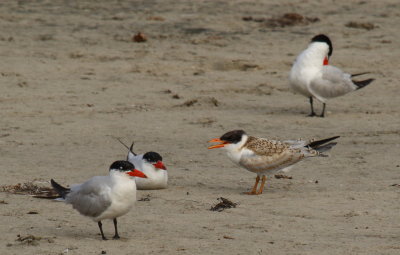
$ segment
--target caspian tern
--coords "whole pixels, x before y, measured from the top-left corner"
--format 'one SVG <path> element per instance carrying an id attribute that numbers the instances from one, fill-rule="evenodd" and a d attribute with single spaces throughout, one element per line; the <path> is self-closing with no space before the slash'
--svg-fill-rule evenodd
<path id="1" fill-rule="evenodd" d="M 220 148 L 224 148 L 227 152 L 228 157 L 235 163 L 249 171 L 257 174 L 256 181 L 249 195 L 255 195 L 262 194 L 267 175 L 273 174 L 281 170 L 283 170 L 307 157 L 327 156 L 321 153 L 329 150 L 338 143 L 329 141 L 339 138 L 339 136 L 329 138 L 317 141 L 290 140 L 286 141 L 280 141 L 270 140 L 263 138 L 259 138 L 247 135 L 243 130 L 235 130 L 226 133 L 220 137 L 209 141 L 210 142 L 220 142 L 220 144 L 208 147 L 208 149 Z M 261 177 L 262 181 L 259 191 L 257 187 Z"/>
<path id="2" fill-rule="evenodd" d="M 352 91 L 360 89 L 371 83 L 375 79 L 368 79 L 360 81 L 351 80 L 353 77 L 365 74 L 369 73 L 368 72 L 356 74 L 348 74 L 336 67 L 328 64 L 333 51 L 332 42 L 326 35 L 320 34 L 313 37 L 307 49 L 306 49 L 298 56 L 293 65 L 289 77 L 290 85 L 293 90 L 309 98 L 311 108 L 311 112 L 309 116 L 316 116 L 313 105 L 313 97 L 323 103 L 323 109 L 320 117 L 325 117 L 325 112 L 326 102 L 328 99 L 344 95 Z"/>
<path id="3" fill-rule="evenodd" d="M 65 188 L 51 179 L 51 184 L 64 200 L 67 204 L 71 204 L 80 214 L 91 218 L 98 223 L 103 240 L 107 240 L 103 232 L 101 221 L 105 219 L 113 219 L 115 231 L 114 239 L 119 239 L 117 224 L 117 218 L 127 213 L 132 207 L 136 200 L 136 187 L 135 182 L 130 176 L 146 178 L 145 174 L 135 168 L 133 164 L 127 161 L 116 161 L 109 167 L 109 176 L 96 176 L 81 184 L 72 185 L 71 188 Z"/>
<path id="4" fill-rule="evenodd" d="M 140 178 L 135 177 L 137 189 L 140 190 L 148 190 L 163 189 L 167 188 L 168 178 L 168 173 L 166 168 L 159 153 L 150 151 L 143 154 L 137 154 L 133 152 L 133 147 L 134 143 L 129 147 L 122 142 L 119 138 L 118 141 L 128 149 L 127 160 L 132 163 L 141 171 L 148 177 L 146 179 Z"/>

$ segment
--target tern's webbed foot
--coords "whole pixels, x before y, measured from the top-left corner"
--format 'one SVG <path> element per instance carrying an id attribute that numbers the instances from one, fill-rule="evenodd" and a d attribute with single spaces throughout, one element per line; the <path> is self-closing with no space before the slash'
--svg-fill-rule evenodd
<path id="1" fill-rule="evenodd" d="M 314 113 L 316 112 L 312 112 L 308 115 L 306 116 L 309 117 L 313 117 L 318 116 Z"/>
<path id="2" fill-rule="evenodd" d="M 115 235 L 114 234 L 113 239 L 116 240 L 120 239 L 120 236 L 119 235 Z"/>

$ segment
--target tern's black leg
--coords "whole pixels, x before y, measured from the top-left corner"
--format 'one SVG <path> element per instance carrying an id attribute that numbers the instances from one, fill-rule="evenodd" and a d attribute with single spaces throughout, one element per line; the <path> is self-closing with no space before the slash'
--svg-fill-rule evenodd
<path id="1" fill-rule="evenodd" d="M 98 223 L 98 227 L 99 226 L 102 237 L 103 240 L 107 240 L 107 239 L 104 235 L 102 228 L 102 224 L 100 220 Z"/>
<path id="2" fill-rule="evenodd" d="M 323 109 L 321 114 L 322 115 L 318 116 L 323 118 L 325 115 L 324 116 L 325 112 L 326 105 L 327 104 L 323 103 Z"/>
<path id="3" fill-rule="evenodd" d="M 309 100 L 311 108 L 311 112 L 308 116 L 308 117 L 312 117 L 316 116 L 315 111 L 314 113 L 313 101 L 313 97 L 309 97 Z"/>
<path id="4" fill-rule="evenodd" d="M 118 233 L 117 224 L 117 219 L 115 218 L 114 217 L 113 221 L 115 229 L 115 234 L 113 238 L 114 239 L 120 239 L 120 237 Z"/>

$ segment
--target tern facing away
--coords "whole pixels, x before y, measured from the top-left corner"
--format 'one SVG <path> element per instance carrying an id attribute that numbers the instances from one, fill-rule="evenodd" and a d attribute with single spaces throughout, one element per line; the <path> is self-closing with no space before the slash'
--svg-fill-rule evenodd
<path id="1" fill-rule="evenodd" d="M 144 173 L 147 177 L 146 179 L 142 178 L 135 178 L 136 184 L 138 190 L 150 190 L 163 189 L 167 188 L 168 178 L 168 173 L 166 168 L 159 153 L 151 151 L 144 154 L 137 154 L 133 152 L 133 147 L 134 143 L 133 141 L 130 147 L 129 147 L 122 142 L 121 140 L 117 139 L 121 144 L 125 146 L 128 150 L 127 160 L 136 166 L 136 168 Z"/>
<path id="2" fill-rule="evenodd" d="M 325 112 L 326 102 L 328 99 L 344 95 L 352 91 L 360 89 L 371 83 L 375 79 L 369 79 L 358 81 L 353 80 L 352 78 L 360 75 L 367 74 L 368 72 L 353 74 L 349 74 L 344 72 L 340 69 L 329 64 L 329 59 L 332 55 L 333 49 L 331 40 L 326 35 L 320 34 L 313 37 L 307 49 L 306 49 L 298 56 L 293 65 L 289 77 L 290 85 L 293 90 L 309 98 L 311 108 L 311 112 L 309 116 L 316 116 L 313 105 L 313 97 L 323 103 L 323 109 L 319 117 L 325 117 Z"/>
<path id="3" fill-rule="evenodd" d="M 208 147 L 208 149 L 221 148 L 225 149 L 229 158 L 235 163 L 249 171 L 257 174 L 255 183 L 251 191 L 246 194 L 253 195 L 262 194 L 266 179 L 266 175 L 274 174 L 280 170 L 284 171 L 290 166 L 300 161 L 305 158 L 312 157 L 326 157 L 323 152 L 327 151 L 337 144 L 336 142 L 329 142 L 340 137 L 338 136 L 316 141 L 310 140 L 311 141 L 296 140 L 280 141 L 270 140 L 263 138 L 259 138 L 247 135 L 243 130 L 234 130 L 224 134 L 219 138 L 213 139 L 208 142 L 220 142 L 220 144 Z M 260 178 L 262 182 L 258 192 L 257 188 Z"/>
<path id="4" fill-rule="evenodd" d="M 101 235 L 103 240 L 107 240 L 103 232 L 101 221 L 105 219 L 113 219 L 115 231 L 114 239 L 119 239 L 117 224 L 117 218 L 129 212 L 136 200 L 136 187 L 135 182 L 130 176 L 146 178 L 145 174 L 135 168 L 133 164 L 127 161 L 116 161 L 109 167 L 109 176 L 96 176 L 81 184 L 72 185 L 71 188 L 65 188 L 51 179 L 51 184 L 55 190 L 59 193 L 66 203 L 70 204 L 81 214 L 91 218 L 98 223 Z"/>

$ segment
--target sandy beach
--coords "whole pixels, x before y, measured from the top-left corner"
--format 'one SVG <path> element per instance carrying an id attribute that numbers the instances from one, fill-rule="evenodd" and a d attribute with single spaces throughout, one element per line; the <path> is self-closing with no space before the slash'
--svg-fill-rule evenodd
<path id="1" fill-rule="evenodd" d="M 162 155 L 169 174 L 169 188 L 164 190 L 138 191 L 138 201 L 132 211 L 118 219 L 121 240 L 102 241 L 96 222 L 80 215 L 68 205 L 51 200 L 0 192 L 0 246 L 1 254 L 230 254 L 400 254 L 400 103 L 399 99 L 400 61 L 400 2 L 395 0 L 369 1 L 287 1 L 249 1 L 241 0 L 219 1 L 49 1 L 17 1 L 5 0 L 0 2 L 0 78 L 1 82 L 0 121 L 1 186 L 35 181 L 47 187 L 52 177 L 63 185 L 80 183 L 95 175 L 107 175 L 111 162 L 126 158 L 127 151 L 115 138 L 119 138 L 129 144 L 134 140 L 136 152 L 157 151 Z M 207 141 L 235 129 L 242 129 L 251 135 L 279 140 L 321 138 L 339 135 L 338 144 L 329 152 L 330 157 L 308 159 L 296 164 L 288 174 L 292 179 L 269 178 L 263 195 L 256 196 L 244 195 L 253 186 L 255 175 L 233 164 L 222 150 L 207 150 Z M 328 101 L 326 118 L 308 118 L 309 106 L 307 98 L 293 93 L 289 87 L 288 76 L 292 63 L 315 34 L 329 34 L 334 48 L 330 63 L 350 73 L 371 72 L 368 76 L 377 80 L 361 90 Z M 210 210 L 222 196 L 238 205 L 220 212 Z M 106 236 L 111 237 L 114 231 L 112 221 L 103 221 Z M 132 37 L 140 32 L 147 38 L 145 42 L 135 42 Z M 317 112 L 321 111 L 321 103 L 316 103 Z"/>

